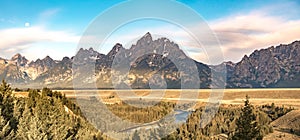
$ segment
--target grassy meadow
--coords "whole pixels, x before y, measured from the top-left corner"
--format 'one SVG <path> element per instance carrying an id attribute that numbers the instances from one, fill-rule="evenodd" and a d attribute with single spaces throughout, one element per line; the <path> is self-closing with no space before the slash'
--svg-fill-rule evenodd
<path id="1" fill-rule="evenodd" d="M 245 96 L 248 95 L 253 105 L 259 105 L 275 103 L 277 105 L 283 105 L 289 107 L 289 106 L 297 108 L 300 108 L 300 88 L 274 88 L 272 89 L 235 89 L 213 90 L 208 89 L 194 90 L 187 90 L 169 89 L 164 91 L 162 90 L 148 90 L 138 89 L 130 91 L 122 90 L 124 91 L 106 90 L 83 90 L 79 91 L 67 90 L 56 90 L 67 96 L 65 97 L 73 98 L 78 97 L 82 98 L 91 96 L 95 96 L 95 95 L 100 97 L 107 102 L 115 102 L 121 100 L 118 96 L 119 93 L 125 94 L 127 99 L 142 99 L 171 101 L 175 102 L 179 100 L 189 100 L 189 98 L 185 99 L 180 99 L 180 94 L 199 94 L 197 95 L 191 95 L 190 101 L 195 101 L 193 97 L 198 96 L 196 100 L 200 106 L 207 102 L 210 96 L 211 92 L 218 92 L 222 97 L 223 96 L 221 101 L 222 105 L 242 105 L 244 102 Z M 21 92 L 19 96 L 26 96 L 27 93 Z M 186 96 L 189 97 L 189 95 Z"/>

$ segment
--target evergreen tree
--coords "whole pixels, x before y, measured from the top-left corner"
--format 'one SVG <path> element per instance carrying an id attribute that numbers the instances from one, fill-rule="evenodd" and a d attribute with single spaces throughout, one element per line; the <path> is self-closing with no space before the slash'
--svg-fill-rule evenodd
<path id="1" fill-rule="evenodd" d="M 253 106 L 250 104 L 248 95 L 247 94 L 245 104 L 243 108 L 242 109 L 239 119 L 238 119 L 236 124 L 237 126 L 235 133 L 233 137 L 234 140 L 252 140 L 257 138 L 259 133 L 259 131 L 257 128 L 256 116 L 253 110 Z"/>
<path id="2" fill-rule="evenodd" d="M 32 139 L 38 139 L 40 140 L 47 139 L 47 134 L 43 131 L 43 127 L 42 121 L 40 121 L 37 114 L 33 114 L 28 107 L 25 107 L 25 109 L 23 113 L 23 117 L 20 120 L 20 121 L 17 133 L 18 138 L 21 139 L 31 140 Z"/>
<path id="3" fill-rule="evenodd" d="M 9 85 L 3 80 L 0 86 L 0 109 L 2 110 L 2 114 L 5 120 L 8 121 L 13 117 L 14 102 L 13 102 L 14 100 L 12 96 L 12 90 L 10 86 L 11 85 Z"/>
<path id="4" fill-rule="evenodd" d="M 11 128 L 9 124 L 9 121 L 7 122 L 2 115 L 2 111 L 0 109 L 0 139 L 2 139 L 8 136 L 11 132 Z"/>
<path id="5" fill-rule="evenodd" d="M 102 139 L 101 134 L 87 122 L 79 116 L 77 116 L 66 111 L 65 110 L 65 106 L 62 100 L 51 91 L 46 89 L 45 92 L 41 95 L 35 90 L 31 90 L 29 94 L 29 98 L 26 98 L 25 106 L 18 128 L 17 135 L 19 139 L 80 139 Z"/>
<path id="6" fill-rule="evenodd" d="M 18 123 L 14 116 L 14 98 L 12 95 L 12 90 L 9 84 L 7 84 L 3 79 L 2 82 L 0 86 L 0 132 L 1 130 L 0 139 L 1 139 L 5 137 L 11 137 L 11 136 L 17 128 L 17 123 Z"/>

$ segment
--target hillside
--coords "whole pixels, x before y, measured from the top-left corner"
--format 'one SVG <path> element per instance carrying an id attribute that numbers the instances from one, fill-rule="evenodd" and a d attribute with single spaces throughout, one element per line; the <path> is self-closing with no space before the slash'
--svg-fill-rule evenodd
<path id="1" fill-rule="evenodd" d="M 272 133 L 268 135 L 263 139 L 265 140 L 281 140 L 285 139 L 294 140 L 300 139 L 300 135 L 299 137 L 300 131 L 300 110 L 294 110 L 281 117 L 272 122 L 271 124 L 274 128 L 274 133 Z"/>
<path id="2" fill-rule="evenodd" d="M 300 135 L 300 110 L 296 110 L 292 111 L 281 117 L 271 123 L 271 125 L 277 129 L 282 131 L 286 131 L 292 133 L 294 133 Z"/>
<path id="3" fill-rule="evenodd" d="M 300 41 L 296 41 L 292 43 L 287 45 L 281 45 L 274 47 L 273 46 L 266 49 L 256 50 L 251 54 L 249 56 L 245 55 L 241 61 L 234 65 L 233 71 L 229 71 L 228 78 L 228 87 L 246 87 L 244 88 L 251 87 L 287 87 L 285 88 L 294 87 L 300 87 Z"/>

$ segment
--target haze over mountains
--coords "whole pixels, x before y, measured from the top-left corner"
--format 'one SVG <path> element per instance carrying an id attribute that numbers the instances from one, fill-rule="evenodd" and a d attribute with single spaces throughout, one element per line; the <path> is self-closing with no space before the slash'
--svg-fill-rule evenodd
<path id="1" fill-rule="evenodd" d="M 92 49 L 80 49 L 75 56 L 71 58 L 65 57 L 61 60 L 54 60 L 48 56 L 43 59 L 29 62 L 25 57 L 20 54 L 16 54 L 10 59 L 5 59 L 0 57 L 0 79 L 6 79 L 13 87 L 24 88 L 38 88 L 45 86 L 55 88 L 73 88 L 73 80 L 82 82 L 82 88 L 89 87 L 89 84 L 96 83 L 96 88 L 113 88 L 112 79 L 125 78 L 121 76 L 117 77 L 120 74 L 112 68 L 115 58 L 126 58 L 131 66 L 128 76 L 122 81 L 132 88 L 151 88 L 148 82 L 154 83 L 156 88 L 181 88 L 182 84 L 195 81 L 192 76 L 186 78 L 182 81 L 184 73 L 180 72 L 174 63 L 174 60 L 187 69 L 195 69 L 195 67 L 181 62 L 189 61 L 194 62 L 198 70 L 196 75 L 199 75 L 200 83 L 196 83 L 201 88 L 208 88 L 212 87 L 211 80 L 212 71 L 219 73 L 223 72 L 222 66 L 226 64 L 227 78 L 227 82 L 226 87 L 233 88 L 245 88 L 278 87 L 300 87 L 300 41 L 296 41 L 290 44 L 285 45 L 281 45 L 260 50 L 256 50 L 248 56 L 246 54 L 241 61 L 237 63 L 227 62 L 214 66 L 210 66 L 194 60 L 185 55 L 178 45 L 166 38 L 161 38 L 153 40 L 151 34 L 147 33 L 133 45 L 129 49 L 125 49 L 121 44 L 116 44 L 107 55 L 98 52 Z M 161 76 L 155 78 L 153 74 Z M 219 79 L 221 82 L 225 79 Z"/>

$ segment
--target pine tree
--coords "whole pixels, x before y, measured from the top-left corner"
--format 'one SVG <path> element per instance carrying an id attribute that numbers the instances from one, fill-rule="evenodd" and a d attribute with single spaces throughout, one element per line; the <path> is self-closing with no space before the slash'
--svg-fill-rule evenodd
<path id="1" fill-rule="evenodd" d="M 237 127 L 235 131 L 235 133 L 233 137 L 234 140 L 252 140 L 257 138 L 259 133 L 259 131 L 257 128 L 256 115 L 255 115 L 253 110 L 253 106 L 250 104 L 248 95 L 247 94 L 245 104 L 243 108 L 242 109 L 241 114 L 238 120 L 237 121 Z"/>
<path id="2" fill-rule="evenodd" d="M 11 129 L 9 125 L 9 121 L 7 122 L 2 115 L 2 111 L 0 109 L 0 139 L 2 139 L 6 137 L 10 131 Z"/>
<path id="3" fill-rule="evenodd" d="M 24 112 L 23 111 L 23 116 L 20 120 L 20 122 L 18 128 L 17 135 L 19 139 L 41 139 L 39 140 L 47 139 L 47 135 L 43 129 L 42 124 L 43 126 L 42 121 L 40 121 L 37 114 L 32 114 L 32 113 L 29 108 L 29 107 L 26 106 Z"/>
<path id="4" fill-rule="evenodd" d="M 12 136 L 14 132 L 17 128 L 17 121 L 13 115 L 14 113 L 14 98 L 12 95 L 12 90 L 9 84 L 7 84 L 3 79 L 2 82 L 0 86 L 0 114 L 1 120 L 0 128 L 1 134 L 0 139 L 4 137 L 12 137 L 11 134 Z"/>
<path id="5" fill-rule="evenodd" d="M 12 90 L 10 86 L 11 85 L 9 85 L 3 80 L 0 86 L 0 109 L 2 110 L 2 114 L 5 120 L 8 121 L 9 121 L 9 119 L 13 117 L 14 102 L 12 101 L 14 101 L 12 95 Z"/>

